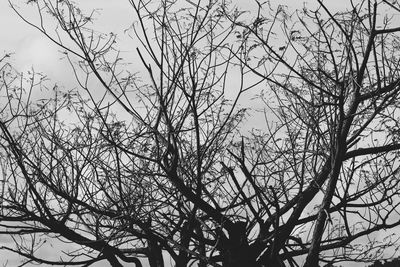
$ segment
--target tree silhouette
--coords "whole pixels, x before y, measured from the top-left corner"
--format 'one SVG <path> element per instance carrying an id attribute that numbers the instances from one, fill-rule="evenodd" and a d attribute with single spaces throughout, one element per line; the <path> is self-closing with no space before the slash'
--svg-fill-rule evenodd
<path id="1" fill-rule="evenodd" d="M 126 32 L 132 39 L 136 58 L 133 63 L 142 72 L 136 73 L 125 53 L 118 50 L 118 38 L 114 33 L 102 34 L 95 31 L 95 12 L 87 14 L 71 1 L 38 0 L 27 3 L 38 12 L 39 23 L 31 22 L 15 4 L 9 2 L 18 16 L 59 46 L 64 59 L 68 61 L 80 87 L 71 91 L 52 86 L 50 98 L 33 100 L 35 90 L 49 88 L 49 82 L 38 73 L 18 74 L 3 57 L 0 93 L 4 103 L 0 117 L 0 150 L 4 174 L 2 195 L 1 234 L 12 236 L 14 243 L 1 249 L 23 255 L 30 263 L 89 266 L 98 261 L 107 261 L 113 267 L 131 263 L 141 267 L 144 259 L 152 267 L 162 267 L 170 260 L 174 266 L 301 266 L 320 266 L 344 262 L 370 262 L 386 256 L 385 252 L 399 247 L 396 236 L 391 234 L 384 240 L 374 239 L 374 234 L 399 226 L 399 160 L 399 30 L 391 18 L 399 14 L 397 3 L 365 1 L 351 4 L 344 10 L 334 11 L 318 0 L 319 5 L 296 10 L 256 1 L 256 10 L 245 12 L 224 1 L 128 1 L 136 20 Z M 39 252 L 59 242 L 74 245 L 61 247 L 57 257 L 43 258 Z M 250 94 L 264 103 L 260 111 L 248 104 Z M 252 118 L 261 115 L 266 119 L 262 122 Z"/>

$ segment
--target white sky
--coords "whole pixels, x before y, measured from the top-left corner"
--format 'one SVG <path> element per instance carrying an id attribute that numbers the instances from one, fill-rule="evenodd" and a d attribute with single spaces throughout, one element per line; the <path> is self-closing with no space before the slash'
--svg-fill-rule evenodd
<path id="1" fill-rule="evenodd" d="M 13 64 L 19 71 L 26 71 L 33 67 L 37 71 L 44 72 L 52 81 L 68 87 L 75 87 L 76 85 L 68 64 L 65 62 L 60 61 L 61 56 L 58 51 L 57 47 L 44 37 L 37 31 L 25 23 L 9 8 L 8 1 L 4 0 L 0 0 L 0 57 L 6 52 L 16 53 L 12 57 Z M 113 32 L 121 35 L 121 41 L 123 38 L 123 30 L 129 27 L 133 19 L 133 11 L 129 7 L 129 2 L 125 0 L 80 0 L 79 3 L 85 9 L 96 8 L 101 9 L 101 14 L 97 15 L 96 28 L 104 32 Z M 349 0 L 330 0 L 324 2 L 334 10 L 343 9 L 348 6 Z M 287 5 L 292 8 L 301 8 L 304 1 L 291 0 L 271 0 L 273 4 L 282 4 Z M 0 267 L 7 259 L 9 262 L 9 266 L 15 266 L 17 258 L 14 255 L 6 254 L 0 251 Z M 239 6 L 250 9 L 249 0 L 233 0 Z M 126 43 L 122 43 L 121 49 L 134 50 L 136 46 Z M 0 235 L 0 247 L 3 242 L 8 242 L 7 238 Z M 14 0 L 22 7 L 27 1 Z M 316 0 L 308 0 L 308 6 L 314 5 Z"/>
<path id="2" fill-rule="evenodd" d="M 38 32 L 18 18 L 9 7 L 7 0 L 2 0 L 0 3 L 0 25 L 2 25 L 0 37 L 0 53 L 7 52 L 15 52 L 13 58 L 15 62 L 15 66 L 20 70 L 28 70 L 33 66 L 35 70 L 43 72 L 51 78 L 58 82 L 68 82 L 64 69 L 65 65 L 60 65 L 60 54 L 55 46 Z M 123 30 L 128 28 L 133 18 L 133 12 L 127 0 L 82 0 L 79 3 L 85 11 L 94 8 L 100 9 L 101 14 L 97 15 L 96 28 L 104 32 L 112 32 L 123 35 Z M 304 1 L 277 0 L 271 2 L 287 5 L 292 8 L 301 8 Z M 346 6 L 347 0 L 324 1 L 334 9 L 341 9 L 341 7 Z M 253 1 L 245 0 L 233 0 L 238 6 L 248 9 L 256 5 L 248 5 Z M 12 1 L 23 7 L 26 1 L 16 0 Z M 310 6 L 317 1 L 308 1 Z M 136 47 L 130 46 L 133 51 Z"/>

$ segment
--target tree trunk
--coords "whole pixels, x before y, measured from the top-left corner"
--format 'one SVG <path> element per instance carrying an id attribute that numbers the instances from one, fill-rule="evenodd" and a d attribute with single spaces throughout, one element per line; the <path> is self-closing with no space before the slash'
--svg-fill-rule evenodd
<path id="1" fill-rule="evenodd" d="M 150 267 L 164 267 L 163 257 L 162 255 L 162 251 L 157 241 L 153 240 L 150 238 L 148 241 L 148 248 L 149 252 L 148 255 L 148 259 Z"/>
<path id="2" fill-rule="evenodd" d="M 198 253 L 205 258 L 206 258 L 206 249 L 205 244 L 200 242 L 200 244 L 198 244 Z M 200 224 L 196 224 L 194 229 L 197 235 L 202 239 L 204 238 L 203 232 Z M 198 267 L 207 267 L 207 262 L 203 260 L 200 260 Z"/>
<path id="3" fill-rule="evenodd" d="M 111 265 L 113 267 L 122 267 L 124 266 L 120 263 L 115 255 L 107 255 L 107 259 Z"/>
<path id="4" fill-rule="evenodd" d="M 233 226 L 228 232 L 230 238 L 224 240 L 220 250 L 221 250 L 221 254 L 223 263 L 223 267 L 240 267 L 244 266 L 251 267 L 260 267 L 256 261 L 255 254 L 251 250 L 247 240 L 246 229 L 247 222 L 236 222 Z"/>
<path id="5" fill-rule="evenodd" d="M 192 224 L 194 223 L 186 222 L 185 222 L 183 226 L 180 235 L 181 233 L 181 249 L 180 249 L 178 258 L 176 262 L 176 267 L 186 267 L 188 263 L 189 259 L 189 254 L 188 256 L 187 250 L 189 249 L 190 237 L 192 229 Z"/>

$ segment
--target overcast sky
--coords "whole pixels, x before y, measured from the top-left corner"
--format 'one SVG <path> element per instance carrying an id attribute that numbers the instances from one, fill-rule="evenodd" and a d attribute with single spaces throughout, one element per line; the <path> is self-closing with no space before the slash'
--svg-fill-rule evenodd
<path id="1" fill-rule="evenodd" d="M 14 53 L 12 60 L 14 67 L 20 71 L 26 71 L 33 67 L 37 71 L 43 72 L 53 81 L 65 86 L 76 86 L 68 65 L 64 62 L 60 61 L 61 56 L 57 47 L 38 32 L 21 20 L 11 9 L 6 0 L 0 0 L 0 23 L 1 27 L 0 40 L 0 57 L 5 53 Z M 101 13 L 97 15 L 96 25 L 96 29 L 106 33 L 111 32 L 119 34 L 124 41 L 123 32 L 132 23 L 133 17 L 133 11 L 129 8 L 129 4 L 128 0 L 80 0 L 79 3 L 84 9 L 95 8 L 100 9 Z M 343 9 L 348 5 L 348 0 L 330 0 L 325 2 L 334 10 Z M 12 255 L 0 252 L 0 267 L 7 260 L 10 262 L 9 266 L 15 266 L 17 258 Z M 301 8 L 302 1 L 279 0 L 275 1 L 272 0 L 273 3 L 280 3 L 288 5 L 292 8 Z M 249 0 L 234 0 L 238 5 L 250 9 Z M 136 47 L 123 42 L 121 45 L 122 49 L 130 49 L 134 50 Z M 0 235 L 0 243 L 9 242 L 9 239 Z M 27 1 L 19 1 L 13 1 L 22 7 Z M 311 6 L 317 1 L 308 1 L 308 5 Z M 28 11 L 27 16 L 31 15 Z"/>
<path id="2" fill-rule="evenodd" d="M 33 67 L 38 71 L 46 73 L 49 77 L 57 79 L 60 82 L 66 82 L 66 78 L 64 69 L 65 65 L 60 65 L 60 55 L 57 48 L 48 40 L 37 31 L 25 23 L 9 8 L 8 1 L 0 0 L 0 26 L 2 24 L 0 38 L 0 53 L 7 52 L 12 52 L 16 54 L 12 57 L 18 70 L 26 70 Z M 97 15 L 96 25 L 96 29 L 106 33 L 111 32 L 117 33 L 122 37 L 124 31 L 132 23 L 133 15 L 133 11 L 129 8 L 129 4 L 128 0 L 82 0 L 78 3 L 86 10 L 93 8 L 100 9 L 101 14 Z M 273 2 L 288 5 L 292 8 L 301 8 L 303 1 L 278 0 Z M 345 6 L 346 0 L 336 0 L 332 1 L 325 1 L 329 5 L 335 9 Z M 237 5 L 248 9 L 255 5 L 249 4 L 250 0 L 233 0 Z M 12 0 L 16 3 L 23 7 L 27 0 Z M 309 6 L 316 1 L 308 1 Z M 133 49 L 136 47 L 129 46 Z M 29 12 L 24 13 L 29 15 Z"/>

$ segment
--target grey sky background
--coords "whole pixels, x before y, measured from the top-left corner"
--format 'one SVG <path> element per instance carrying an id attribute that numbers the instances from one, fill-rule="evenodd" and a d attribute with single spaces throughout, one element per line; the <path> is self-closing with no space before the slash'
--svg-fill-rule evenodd
<path id="1" fill-rule="evenodd" d="M 3 26 L 1 30 L 0 41 L 0 52 L 12 52 L 16 54 L 13 57 L 16 68 L 21 71 L 29 70 L 31 67 L 44 73 L 58 82 L 69 83 L 70 79 L 65 71 L 66 64 L 60 61 L 61 56 L 57 47 L 44 37 L 44 36 L 21 20 L 10 8 L 7 0 L 0 0 L 0 22 Z M 124 43 L 124 30 L 130 26 L 134 19 L 133 12 L 127 0 L 80 0 L 79 3 L 83 10 L 90 10 L 94 8 L 99 10 L 99 14 L 96 14 L 95 26 L 96 30 L 107 33 L 114 32 L 120 36 L 122 50 L 133 50 L 137 47 L 132 44 L 132 40 Z M 275 5 L 282 4 L 294 9 L 303 7 L 304 1 L 276 0 L 271 2 Z M 233 2 L 243 9 L 252 10 L 256 7 L 255 2 L 250 0 L 234 0 Z M 340 9 L 348 5 L 348 0 L 331 0 L 325 2 L 334 10 Z M 16 0 L 12 0 L 13 3 L 17 3 L 28 17 L 35 18 L 32 14 L 31 10 L 24 8 L 26 1 Z M 306 2 L 308 6 L 315 5 L 316 0 Z"/>
<path id="2" fill-rule="evenodd" d="M 13 53 L 11 60 L 14 67 L 21 72 L 25 72 L 33 68 L 36 72 L 41 72 L 50 78 L 50 83 L 56 83 L 67 88 L 78 87 L 71 72 L 71 68 L 66 61 L 61 60 L 62 56 L 56 46 L 39 32 L 21 20 L 13 11 L 10 7 L 7 0 L 0 0 L 0 25 L 2 26 L 0 30 L 0 57 L 5 53 Z M 130 53 L 134 51 L 137 45 L 124 34 L 124 30 L 127 29 L 134 20 L 134 13 L 130 7 L 128 0 L 82 0 L 77 1 L 83 10 L 90 10 L 94 8 L 100 11 L 96 14 L 95 29 L 101 32 L 107 33 L 112 32 L 117 34 L 121 50 Z M 0 250 L 0 267 L 8 261 L 8 266 L 15 266 L 19 260 L 19 257 L 12 254 Z M 349 6 L 349 0 L 329 0 L 324 2 L 334 11 L 344 9 Z M 291 0 L 271 0 L 274 5 L 280 4 L 287 5 L 292 9 L 301 8 L 303 5 L 303 1 Z M 255 2 L 247 0 L 233 0 L 239 7 L 250 10 L 255 8 Z M 45 253 L 48 255 L 54 255 L 56 248 L 59 244 L 52 244 Z M 9 237 L 0 235 L 0 246 L 11 241 Z M 13 3 L 23 7 L 27 1 L 13 0 Z M 31 18 L 35 18 L 28 9 L 23 8 L 24 14 Z M 318 2 L 315 0 L 308 0 L 306 6 L 311 7 Z M 105 263 L 96 265 L 98 267 L 110 265 Z"/>

